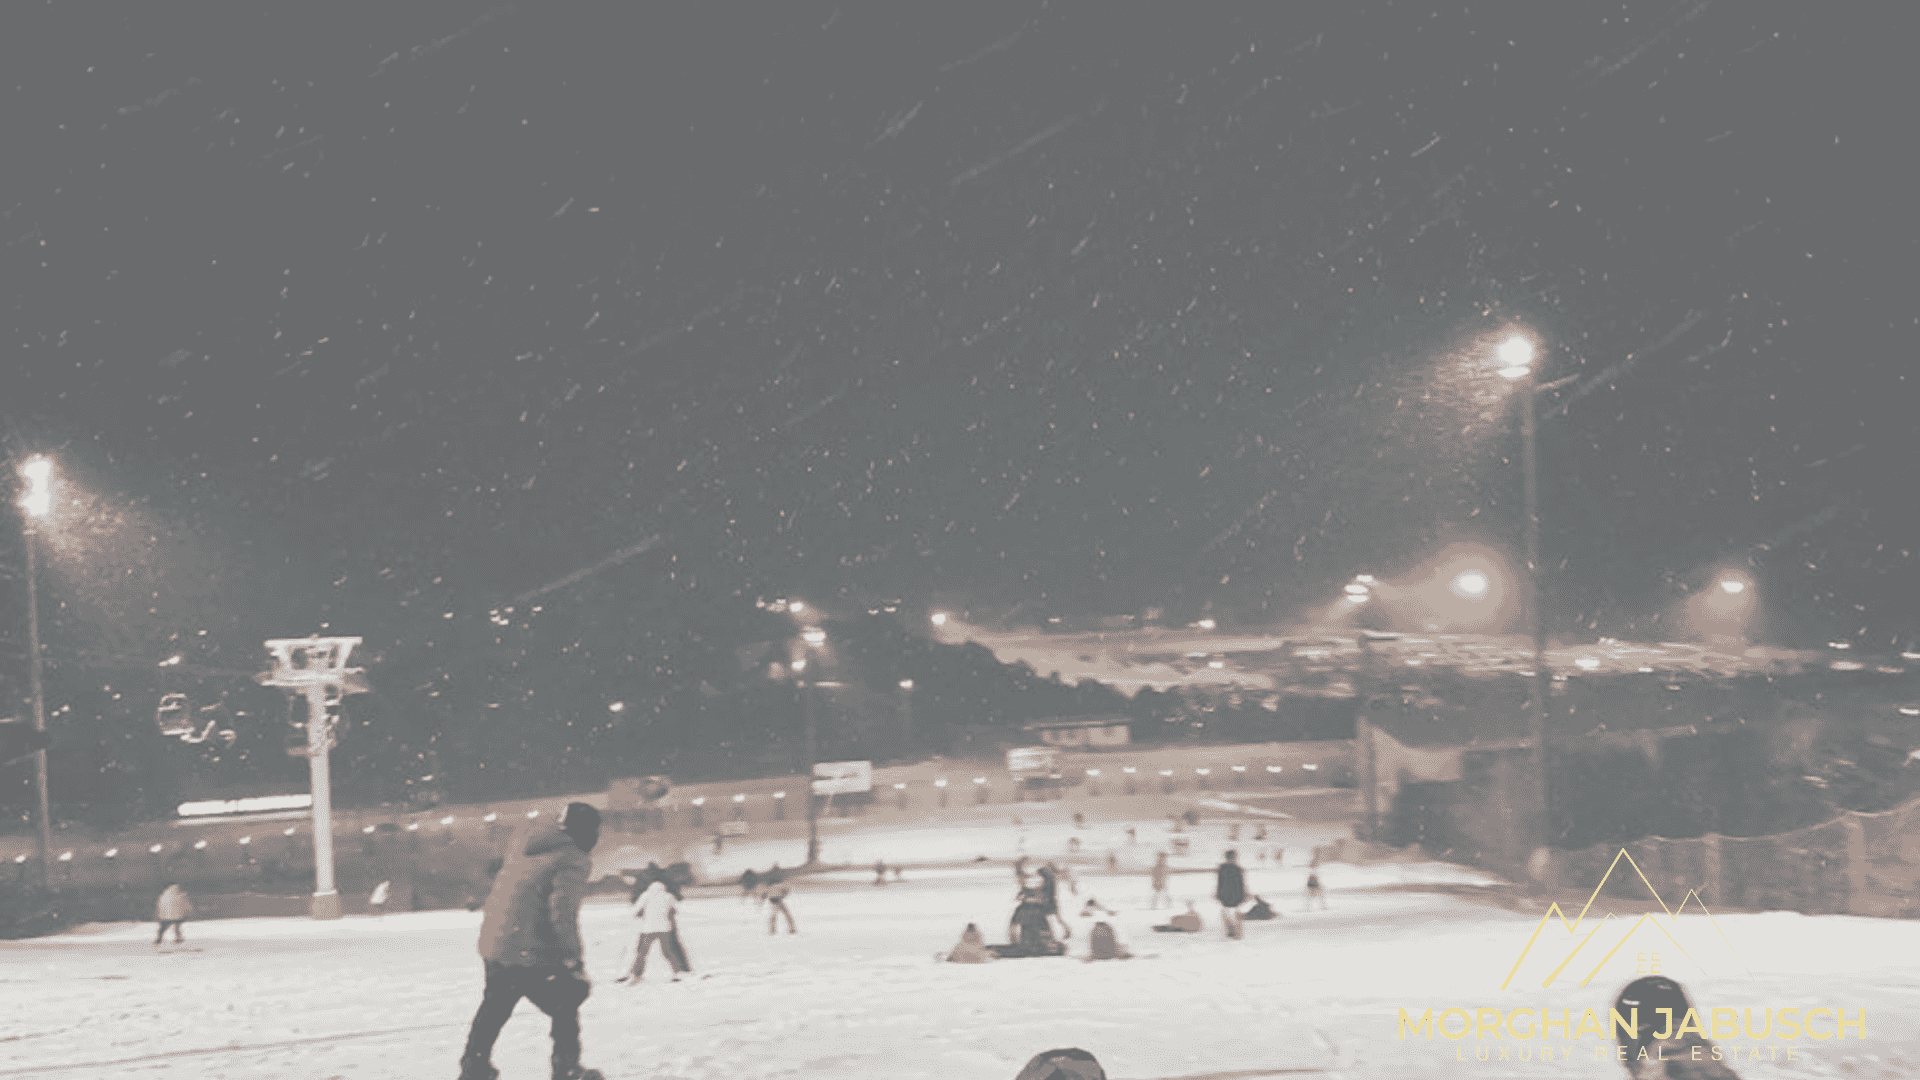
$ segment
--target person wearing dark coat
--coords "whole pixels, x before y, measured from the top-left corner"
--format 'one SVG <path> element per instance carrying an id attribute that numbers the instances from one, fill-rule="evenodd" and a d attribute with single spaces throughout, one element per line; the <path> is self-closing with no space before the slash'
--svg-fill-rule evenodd
<path id="1" fill-rule="evenodd" d="M 1106 1080 L 1106 1074 L 1094 1056 L 1081 1048 L 1064 1048 L 1044 1052 L 1031 1059 L 1017 1076 L 1015 1080 Z"/>
<path id="2" fill-rule="evenodd" d="M 1223 863 L 1217 869 L 1216 900 L 1220 903 L 1224 930 L 1229 938 L 1237 939 L 1242 936 L 1242 926 L 1238 910 L 1247 898 L 1242 868 L 1237 864 L 1237 851 L 1229 850 L 1225 854 Z"/>
<path id="3" fill-rule="evenodd" d="M 600 823 L 599 811 L 586 803 L 570 803 L 559 825 L 533 824 L 505 859 L 485 903 L 479 950 L 485 966 L 485 989 L 462 1056 L 460 1080 L 496 1080 L 498 1072 L 489 1061 L 498 1034 L 523 996 L 551 1018 L 552 1076 L 558 1080 L 600 1080 L 599 1071 L 581 1068 L 578 1010 L 592 991 L 584 967 L 578 916 L 591 873 L 590 852 L 597 842 Z"/>
<path id="4" fill-rule="evenodd" d="M 1721 1059 L 1722 1053 L 1710 1040 L 1690 1029 L 1683 1035 L 1679 1031 L 1688 1010 L 1693 1007 L 1682 987 L 1674 980 L 1661 976 L 1646 976 L 1629 983 L 1619 994 L 1612 1008 L 1620 1015 L 1638 1024 L 1631 1033 L 1621 1028 L 1616 1037 L 1623 1050 L 1622 1060 L 1632 1080 L 1738 1080 L 1737 1074 Z"/>

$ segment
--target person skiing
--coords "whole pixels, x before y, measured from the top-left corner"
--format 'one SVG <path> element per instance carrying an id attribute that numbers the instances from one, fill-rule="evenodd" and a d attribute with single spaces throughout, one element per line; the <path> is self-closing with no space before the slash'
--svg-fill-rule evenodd
<path id="1" fill-rule="evenodd" d="M 154 942 L 155 948 L 160 946 L 169 927 L 173 930 L 175 944 L 183 944 L 182 926 L 192 913 L 191 901 L 181 885 L 171 882 L 156 899 L 155 918 L 159 925 Z"/>
<path id="2" fill-rule="evenodd" d="M 489 1059 L 500 1031 L 523 996 L 551 1018 L 553 1080 L 604 1080 L 600 1071 L 582 1068 L 578 1009 L 592 991 L 584 967 L 578 916 L 591 873 L 591 852 L 599 836 L 600 815 L 592 805 L 573 801 L 557 824 L 532 823 L 516 849 L 511 849 L 487 897 L 478 948 L 484 964 L 486 986 L 461 1058 L 461 1080 L 496 1080 L 499 1074 Z"/>
<path id="3" fill-rule="evenodd" d="M 1246 901 L 1246 895 L 1243 871 L 1237 863 L 1237 851 L 1227 850 L 1224 856 L 1224 860 L 1217 869 L 1216 901 L 1220 904 L 1224 931 L 1231 940 L 1243 937 L 1238 908 Z"/>
<path id="4" fill-rule="evenodd" d="M 1152 896 L 1150 901 L 1149 910 L 1157 909 L 1161 900 L 1165 899 L 1170 909 L 1172 902 L 1167 886 L 1169 870 L 1166 852 L 1157 853 L 1155 863 L 1151 869 Z"/>
<path id="5" fill-rule="evenodd" d="M 618 980 L 636 985 L 642 981 L 647 958 L 655 941 L 660 942 L 662 951 L 674 973 L 671 981 L 679 981 L 679 975 L 690 970 L 683 957 L 672 945 L 677 931 L 677 902 L 663 881 L 655 881 L 644 892 L 635 906 L 635 917 L 641 920 L 641 931 L 635 949 L 635 957 L 629 973 Z"/>
<path id="6" fill-rule="evenodd" d="M 792 914 L 785 903 L 790 891 L 776 865 L 769 877 L 770 884 L 766 892 L 769 909 L 769 935 L 775 934 L 778 921 L 781 916 L 785 916 L 790 934 L 798 933 Z"/>

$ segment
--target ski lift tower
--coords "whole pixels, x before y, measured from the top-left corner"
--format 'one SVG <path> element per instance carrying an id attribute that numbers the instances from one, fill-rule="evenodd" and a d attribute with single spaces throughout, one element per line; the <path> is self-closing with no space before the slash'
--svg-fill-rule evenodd
<path id="1" fill-rule="evenodd" d="M 341 917 L 340 897 L 335 886 L 331 822 L 329 752 L 336 743 L 336 731 L 344 695 L 368 691 L 362 670 L 345 666 L 351 650 L 363 640 L 358 637 L 316 637 L 268 640 L 264 643 L 273 658 L 273 669 L 254 676 L 260 685 L 281 687 L 304 695 L 308 706 L 306 755 L 310 766 L 314 849 L 316 877 L 310 912 L 314 919 L 337 919 Z"/>

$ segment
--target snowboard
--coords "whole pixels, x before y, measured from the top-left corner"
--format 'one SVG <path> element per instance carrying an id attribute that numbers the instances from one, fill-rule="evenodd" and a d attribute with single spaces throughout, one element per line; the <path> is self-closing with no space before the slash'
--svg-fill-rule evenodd
<path id="1" fill-rule="evenodd" d="M 1693 1004 L 1678 983 L 1660 974 L 1651 974 L 1627 983 L 1612 1003 L 1623 1018 L 1634 1019 L 1634 1008 L 1641 1012 L 1632 1038 L 1620 1038 L 1620 1045 L 1626 1048 L 1626 1074 L 1637 1080 L 1668 1078 L 1672 1080 L 1740 1080 L 1740 1075 L 1722 1061 L 1716 1061 L 1714 1041 L 1692 1030 L 1680 1035 L 1680 1028 Z M 1659 1032 L 1667 1032 L 1667 1038 L 1659 1038 Z"/>

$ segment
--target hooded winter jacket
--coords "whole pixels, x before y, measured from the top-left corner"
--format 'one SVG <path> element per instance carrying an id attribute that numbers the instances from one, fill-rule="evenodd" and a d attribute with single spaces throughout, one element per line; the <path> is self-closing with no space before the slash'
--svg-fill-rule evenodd
<path id="1" fill-rule="evenodd" d="M 1216 898 L 1224 907 L 1236 908 L 1246 900 L 1246 893 L 1242 868 L 1233 862 L 1225 862 L 1218 867 Z"/>
<path id="2" fill-rule="evenodd" d="M 191 917 L 192 909 L 189 899 L 180 885 L 169 885 L 158 898 L 156 902 L 156 920 L 165 922 L 182 921 Z"/>
<path id="3" fill-rule="evenodd" d="M 523 847 L 506 858 L 487 898 L 478 949 L 483 959 L 513 966 L 564 965 L 582 961 L 582 947 L 577 914 L 586 895 L 592 860 L 569 835 L 554 825 L 538 824 L 529 829 Z"/>
<path id="4" fill-rule="evenodd" d="M 635 906 L 635 916 L 641 920 L 641 933 L 671 933 L 675 931 L 674 914 L 678 904 L 664 882 L 655 880 L 643 893 Z"/>

